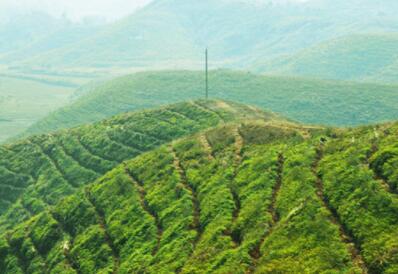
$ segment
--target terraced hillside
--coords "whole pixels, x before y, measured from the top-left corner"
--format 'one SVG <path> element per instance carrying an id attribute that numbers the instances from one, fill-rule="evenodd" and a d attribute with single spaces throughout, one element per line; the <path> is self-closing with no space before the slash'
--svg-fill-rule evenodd
<path id="1" fill-rule="evenodd" d="M 130 160 L 127 156 L 116 159 L 112 170 L 91 183 L 84 183 L 74 194 L 56 202 L 28 220 L 9 228 L 0 241 L 0 269 L 5 273 L 398 273 L 398 200 L 396 167 L 398 162 L 396 139 L 398 132 L 398 124 L 393 124 L 347 130 L 327 129 L 301 126 L 275 119 L 263 119 L 256 110 L 252 116 L 256 119 L 234 120 L 179 140 L 170 142 Z M 212 101 L 212 106 L 225 117 L 232 117 L 230 110 L 239 106 Z M 106 162 L 112 159 L 96 150 L 97 159 Z M 182 112 L 179 104 L 166 110 Z M 107 147 L 103 145 L 94 147 L 94 138 L 90 145 L 92 150 Z M 126 127 L 120 133 L 131 134 L 130 127 Z M 221 118 L 214 113 L 214 126 Z M 26 142 L 18 145 L 22 149 L 29 146 Z M 240 112 L 251 112 L 240 105 Z M 202 106 L 191 108 L 202 112 Z M 124 119 L 113 119 L 113 125 Z M 52 166 L 57 166 L 58 160 L 54 160 Z M 105 122 L 102 126 L 109 126 L 110 122 Z M 89 141 L 83 136 L 79 140 Z M 34 138 L 30 142 L 39 142 Z M 7 217 L 11 220 L 15 214 Z M 72 134 L 72 139 L 79 138 Z"/>
<path id="2" fill-rule="evenodd" d="M 398 98 L 396 94 L 397 86 L 302 79 L 285 77 L 272 77 L 252 74 L 245 72 L 239 72 L 220 70 L 211 72 L 209 76 L 211 97 L 254 105 L 277 112 L 291 119 L 312 124 L 323 124 L 337 126 L 349 126 L 373 123 L 398 119 Z M 26 131 L 24 136 L 56 130 L 101 120 L 121 112 L 138 110 L 195 98 L 202 98 L 204 89 L 204 77 L 203 72 L 193 71 L 166 71 L 162 72 L 153 72 L 139 73 L 115 79 L 97 87 L 94 91 L 82 96 L 72 104 L 53 113 L 32 126 Z"/>
<path id="3" fill-rule="evenodd" d="M 228 121 L 241 117 L 257 117 L 273 119 L 277 116 L 271 113 L 267 114 L 256 109 L 235 104 L 216 101 L 183 103 L 159 109 L 135 113 L 126 113 L 96 124 L 47 135 L 33 137 L 11 145 L 0 147 L 0 232 L 42 211 L 50 205 L 54 205 L 62 198 L 74 193 L 80 188 L 93 181 L 122 162 L 170 141 L 216 125 L 224 121 Z"/>

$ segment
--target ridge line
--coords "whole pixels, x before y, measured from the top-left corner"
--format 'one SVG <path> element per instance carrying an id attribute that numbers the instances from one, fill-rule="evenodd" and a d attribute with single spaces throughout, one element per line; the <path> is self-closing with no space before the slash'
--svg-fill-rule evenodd
<path id="1" fill-rule="evenodd" d="M 208 140 L 206 133 L 202 133 L 204 134 L 200 134 L 198 138 L 199 138 L 199 142 L 200 142 L 205 152 L 208 156 L 208 159 L 211 161 L 215 160 L 215 158 L 213 154 L 213 150 Z"/>
<path id="2" fill-rule="evenodd" d="M 119 164 L 120 164 L 120 162 L 114 159 L 107 158 L 106 156 L 100 155 L 97 153 L 93 152 L 91 148 L 81 140 L 82 139 L 82 135 L 80 134 L 78 134 L 75 136 L 78 143 L 90 154 L 101 159 L 112 163 Z"/>
<path id="3" fill-rule="evenodd" d="M 69 185 L 73 188 L 75 189 L 79 187 L 75 185 L 66 178 L 66 174 L 64 172 L 60 167 L 58 163 L 47 153 L 44 150 L 41 146 L 42 145 L 36 144 L 34 142 L 34 144 L 39 150 L 47 159 L 54 168 L 55 166 L 56 171 L 60 174 L 62 179 Z"/>
<path id="4" fill-rule="evenodd" d="M 100 176 L 101 174 L 89 167 L 88 167 L 81 163 L 81 161 L 76 159 L 74 156 L 67 151 L 62 140 L 59 140 L 58 144 L 59 146 L 65 154 L 67 156 L 71 159 L 81 167 L 87 170 L 87 171 L 91 171 L 95 173 L 96 175 Z"/>
<path id="5" fill-rule="evenodd" d="M 270 213 L 272 218 L 267 231 L 263 235 L 260 240 L 249 252 L 250 257 L 252 258 L 253 264 L 247 273 L 254 273 L 257 266 L 259 260 L 262 256 L 261 252 L 261 248 L 266 239 L 271 235 L 280 222 L 280 218 L 276 211 L 276 203 L 281 187 L 283 183 L 283 175 L 285 160 L 286 160 L 282 152 L 278 153 L 277 168 L 277 173 L 276 182 L 273 188 L 272 193 L 271 202 L 268 208 L 268 212 Z"/>
<path id="6" fill-rule="evenodd" d="M 193 218 L 192 228 L 198 231 L 197 235 L 198 233 L 195 243 L 198 241 L 201 235 L 202 231 L 200 223 L 200 204 L 195 187 L 190 183 L 189 182 L 187 178 L 185 169 L 183 168 L 175 150 L 171 146 L 170 150 L 174 160 L 173 164 L 178 173 L 180 177 L 180 181 L 186 189 L 190 192 L 192 197 L 193 210 L 194 220 Z"/>
<path id="7" fill-rule="evenodd" d="M 345 244 L 351 256 L 353 264 L 360 268 L 363 274 L 368 273 L 368 268 L 361 254 L 361 250 L 359 244 L 355 240 L 353 236 L 347 230 L 344 225 L 341 221 L 339 216 L 337 212 L 330 204 L 327 198 L 324 193 L 324 186 L 322 177 L 320 173 L 318 172 L 319 164 L 322 159 L 324 155 L 323 150 L 323 143 L 316 150 L 316 157 L 312 167 L 312 172 L 316 179 L 315 186 L 316 184 L 316 194 L 321 202 L 323 206 L 329 213 L 330 217 L 330 221 L 339 228 L 339 232 L 341 241 Z"/>
<path id="8" fill-rule="evenodd" d="M 225 120 L 220 114 L 213 110 L 209 108 L 202 105 L 195 101 L 191 101 L 191 104 L 197 108 L 203 110 L 203 111 L 211 114 L 217 116 L 218 119 L 223 123 L 227 122 Z"/>
<path id="9" fill-rule="evenodd" d="M 152 256 L 156 255 L 160 248 L 161 241 L 163 234 L 163 229 L 158 214 L 152 209 L 150 207 L 146 199 L 147 194 L 143 186 L 143 183 L 136 178 L 131 172 L 128 168 L 126 163 L 122 163 L 124 164 L 124 169 L 125 173 L 129 178 L 135 187 L 139 195 L 140 199 L 141 206 L 146 213 L 150 215 L 153 219 L 156 227 L 157 229 L 157 242 L 155 247 L 152 251 Z"/>
<path id="10" fill-rule="evenodd" d="M 235 248 L 241 245 L 242 239 L 241 231 L 235 229 L 234 226 L 236 222 L 239 217 L 241 208 L 241 203 L 235 180 L 238 173 L 238 169 L 242 162 L 242 151 L 244 143 L 243 139 L 239 132 L 239 126 L 233 128 L 232 134 L 235 140 L 234 145 L 235 149 L 234 154 L 233 172 L 233 176 L 228 184 L 229 189 L 233 199 L 235 207 L 232 213 L 231 230 L 229 231 L 225 231 L 224 234 L 229 235 L 235 246 Z"/>
<path id="11" fill-rule="evenodd" d="M 106 136 L 110 141 L 123 148 L 126 149 L 132 150 L 137 153 L 137 152 L 139 153 L 141 153 L 144 152 L 136 148 L 129 145 L 127 145 L 122 142 L 118 140 L 116 140 L 112 137 L 110 135 L 108 130 L 104 130 Z"/>
<path id="12" fill-rule="evenodd" d="M 118 270 L 120 265 L 120 259 L 119 252 L 116 247 L 108 231 L 107 225 L 105 219 L 104 213 L 100 210 L 98 208 L 95 204 L 91 197 L 91 194 L 89 188 L 84 188 L 85 197 L 87 200 L 91 205 L 95 211 L 99 227 L 103 231 L 104 235 L 105 241 L 111 250 L 113 259 L 113 274 L 117 273 Z"/>
<path id="13" fill-rule="evenodd" d="M 365 163 L 370 171 L 372 171 L 374 180 L 380 183 L 384 190 L 393 195 L 398 195 L 398 189 L 396 190 L 392 189 L 392 188 L 387 179 L 379 172 L 373 167 L 372 166 L 369 159 L 379 151 L 379 148 L 375 142 L 373 139 L 370 154 L 366 156 Z"/>

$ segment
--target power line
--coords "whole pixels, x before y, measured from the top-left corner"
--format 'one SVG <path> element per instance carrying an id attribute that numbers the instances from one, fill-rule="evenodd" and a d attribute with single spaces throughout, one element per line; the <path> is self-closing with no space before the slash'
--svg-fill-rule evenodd
<path id="1" fill-rule="evenodd" d="M 207 100 L 209 96 L 209 92 L 208 77 L 208 50 L 206 47 L 205 54 L 205 70 L 206 92 L 206 96 L 205 94 L 206 100 Z"/>

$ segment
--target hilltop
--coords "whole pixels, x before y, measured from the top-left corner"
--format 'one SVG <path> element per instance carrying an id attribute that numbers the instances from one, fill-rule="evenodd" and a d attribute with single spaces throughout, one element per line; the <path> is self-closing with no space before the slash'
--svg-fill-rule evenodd
<path id="1" fill-rule="evenodd" d="M 347 82 L 328 81 L 289 77 L 262 76 L 245 72 L 218 70 L 210 72 L 210 97 L 240 102 L 271 110 L 293 120 L 309 124 L 319 124 L 337 126 L 352 126 L 393 120 L 398 118 L 398 98 L 396 94 L 397 87 L 392 85 L 362 84 Z M 204 76 L 202 72 L 192 71 L 163 71 L 154 72 L 137 73 L 112 80 L 96 87 L 92 91 L 82 95 L 70 105 L 58 110 L 36 123 L 27 130 L 23 136 L 52 131 L 98 121 L 122 112 L 138 110 L 186 100 L 202 98 L 204 90 Z"/>
<path id="2" fill-rule="evenodd" d="M 398 160 L 396 137 L 398 127 L 396 123 L 349 129 L 325 129 L 294 124 L 269 113 L 229 102 L 215 101 L 206 102 L 200 101 L 169 106 L 161 110 L 125 115 L 88 127 L 77 128 L 65 135 L 59 134 L 32 138 L 1 149 L 12 151 L 2 154 L 1 170 L 10 167 L 20 174 L 28 174 L 25 178 L 12 172 L 2 173 L 8 176 L 10 185 L 22 185 L 30 177 L 38 179 L 18 202 L 18 206 L 22 211 L 31 196 L 44 205 L 18 225 L 14 225 L 16 213 L 3 217 L 2 228 L 10 228 L 0 239 L 0 269 L 7 273 L 169 273 L 396 273 L 398 269 L 398 197 L 395 166 Z M 107 170 L 112 170 L 92 181 L 79 170 L 74 175 L 88 180 L 73 180 L 70 165 L 80 163 L 86 166 L 94 161 L 83 160 L 83 156 L 103 163 L 116 162 L 106 168 L 92 170 L 102 174 Z M 196 125 L 195 130 L 169 137 L 143 154 L 129 154 L 126 146 L 135 147 L 155 137 L 161 138 L 179 130 L 175 128 L 191 128 Z M 30 143 L 37 143 L 47 155 L 42 168 L 32 167 L 28 156 L 32 149 Z M 76 184 L 74 193 L 60 200 L 50 198 L 59 194 L 52 186 L 62 185 L 66 182 Z M 125 143 L 120 151 L 108 150 L 110 140 Z M 91 148 L 85 151 L 83 146 L 76 146 L 78 139 Z M 147 130 L 142 138 L 134 138 L 139 130 Z M 45 179 L 58 173 L 56 181 Z M 75 155 L 76 162 L 64 154 Z M 38 157 L 39 149 L 29 157 Z"/>

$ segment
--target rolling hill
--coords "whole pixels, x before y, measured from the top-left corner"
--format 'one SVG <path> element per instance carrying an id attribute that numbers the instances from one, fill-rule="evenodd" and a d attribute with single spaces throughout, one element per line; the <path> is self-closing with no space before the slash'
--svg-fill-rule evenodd
<path id="1" fill-rule="evenodd" d="M 219 70 L 210 72 L 210 97 L 217 98 L 255 105 L 281 114 L 291 119 L 311 124 L 319 124 L 343 126 L 349 126 L 394 120 L 398 118 L 397 86 L 314 80 L 289 77 L 275 77 L 256 75 L 245 72 L 238 72 Z M 143 109 L 185 100 L 189 100 L 203 97 L 204 85 L 204 75 L 200 72 L 178 71 L 167 71 L 165 72 L 152 72 L 138 73 L 113 80 L 99 86 L 93 91 L 81 96 L 70 105 L 54 112 L 28 129 L 24 136 L 31 134 L 47 132 L 101 120 L 121 112 Z"/>
<path id="2" fill-rule="evenodd" d="M 392 75 L 388 76 L 391 67 L 398 62 L 398 35 L 394 34 L 372 34 L 352 35 L 321 43 L 292 55 L 259 65 L 258 70 L 277 74 L 302 76 L 315 78 L 380 82 L 383 83 L 396 82 L 396 78 Z"/>
<path id="3" fill-rule="evenodd" d="M 398 157 L 396 142 L 397 123 L 349 129 L 325 129 L 298 125 L 249 107 L 222 101 L 199 101 L 174 105 L 158 110 L 123 115 L 95 125 L 75 129 L 66 134 L 61 133 L 33 138 L 3 148 L 2 159 L 3 181 L 14 187 L 28 183 L 30 188 L 14 207 L 33 212 L 32 217 L 27 214 L 24 222 L 18 221 L 19 213 L 9 214 L 2 222 L 3 233 L 0 242 L 0 269 L 5 273 L 396 273 L 398 269 L 398 195 L 396 182 Z M 130 149 L 143 144 L 152 138 L 149 133 L 159 138 L 168 136 L 167 140 L 149 148 L 150 152 L 129 154 Z M 104 137 L 126 143 L 118 152 L 103 144 Z M 67 182 L 76 185 L 70 196 L 64 193 L 51 202 L 48 198 L 59 195 Z M 195 125 L 195 129 L 179 135 L 169 135 L 179 128 L 190 128 Z M 39 167 L 33 166 L 29 157 L 44 158 Z M 89 164 L 94 164 L 91 171 L 99 176 L 85 176 Z M 144 138 L 135 138 L 137 129 L 146 130 Z M 85 134 L 80 138 L 90 149 L 77 145 L 79 134 Z M 36 211 L 25 203 L 33 196 Z M 80 178 L 88 179 L 73 180 L 73 169 Z M 48 180 L 48 176 L 56 176 L 57 180 Z M 84 160 L 83 155 L 97 161 Z M 75 161 L 65 154 L 74 155 Z M 42 148 L 34 149 L 32 143 Z"/>

